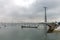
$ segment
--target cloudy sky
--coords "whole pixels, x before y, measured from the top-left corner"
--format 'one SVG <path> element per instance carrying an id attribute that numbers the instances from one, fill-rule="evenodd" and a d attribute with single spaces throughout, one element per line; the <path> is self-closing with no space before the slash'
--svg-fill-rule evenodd
<path id="1" fill-rule="evenodd" d="M 44 20 L 44 8 L 46 5 L 47 9 L 47 16 L 48 22 L 53 21 L 60 21 L 60 0 L 0 0 L 0 22 L 43 22 Z"/>

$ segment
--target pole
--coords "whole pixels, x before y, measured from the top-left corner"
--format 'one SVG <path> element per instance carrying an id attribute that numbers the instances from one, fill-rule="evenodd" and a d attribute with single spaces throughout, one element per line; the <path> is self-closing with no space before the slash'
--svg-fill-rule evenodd
<path id="1" fill-rule="evenodd" d="M 47 40 L 47 25 L 45 24 L 44 28 L 45 26 L 45 40 Z M 47 23 L 47 19 L 46 10 L 47 7 L 44 7 L 45 11 L 45 23 Z"/>
<path id="2" fill-rule="evenodd" d="M 45 22 L 47 22 L 47 20 L 46 9 L 48 7 L 44 7 L 45 11 Z"/>

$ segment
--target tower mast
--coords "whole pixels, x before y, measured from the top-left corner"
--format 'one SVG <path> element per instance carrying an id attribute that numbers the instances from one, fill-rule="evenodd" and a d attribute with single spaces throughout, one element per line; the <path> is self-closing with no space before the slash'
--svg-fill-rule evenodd
<path id="1" fill-rule="evenodd" d="M 45 32 L 45 37 L 46 35 L 45 40 L 47 40 L 47 25 L 46 24 L 44 26 L 45 30 L 44 28 Z M 46 9 L 48 7 L 44 7 L 45 13 L 45 24 L 47 22 L 47 20 Z"/>
<path id="2" fill-rule="evenodd" d="M 47 18 L 46 9 L 48 7 L 44 7 L 45 11 L 45 22 L 47 22 Z"/>

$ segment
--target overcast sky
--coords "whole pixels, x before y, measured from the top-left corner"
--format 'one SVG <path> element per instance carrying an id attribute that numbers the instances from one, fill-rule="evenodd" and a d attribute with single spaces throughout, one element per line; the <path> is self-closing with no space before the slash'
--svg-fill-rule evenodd
<path id="1" fill-rule="evenodd" d="M 7 19 L 9 21 L 14 20 L 18 22 L 23 21 L 28 21 L 33 22 L 31 21 L 35 22 L 39 22 L 44 21 L 44 8 L 46 5 L 47 9 L 47 13 L 48 21 L 60 21 L 60 0 L 0 0 L 0 21 L 2 21 L 2 20 L 7 22 Z"/>

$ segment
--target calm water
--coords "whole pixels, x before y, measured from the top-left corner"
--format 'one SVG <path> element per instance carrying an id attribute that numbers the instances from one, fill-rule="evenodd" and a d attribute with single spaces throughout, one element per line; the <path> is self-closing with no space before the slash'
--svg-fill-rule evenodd
<path id="1" fill-rule="evenodd" d="M 44 39 L 51 40 L 59 40 L 60 38 L 60 33 L 55 33 L 47 34 L 47 39 L 45 33 L 44 24 L 31 23 L 0 23 L 0 40 L 46 40 Z M 37 28 L 23 28 L 22 30 L 21 25 L 38 25 L 40 26 L 36 29 Z M 6 27 L 5 28 L 5 26 L 6 26 Z"/>

